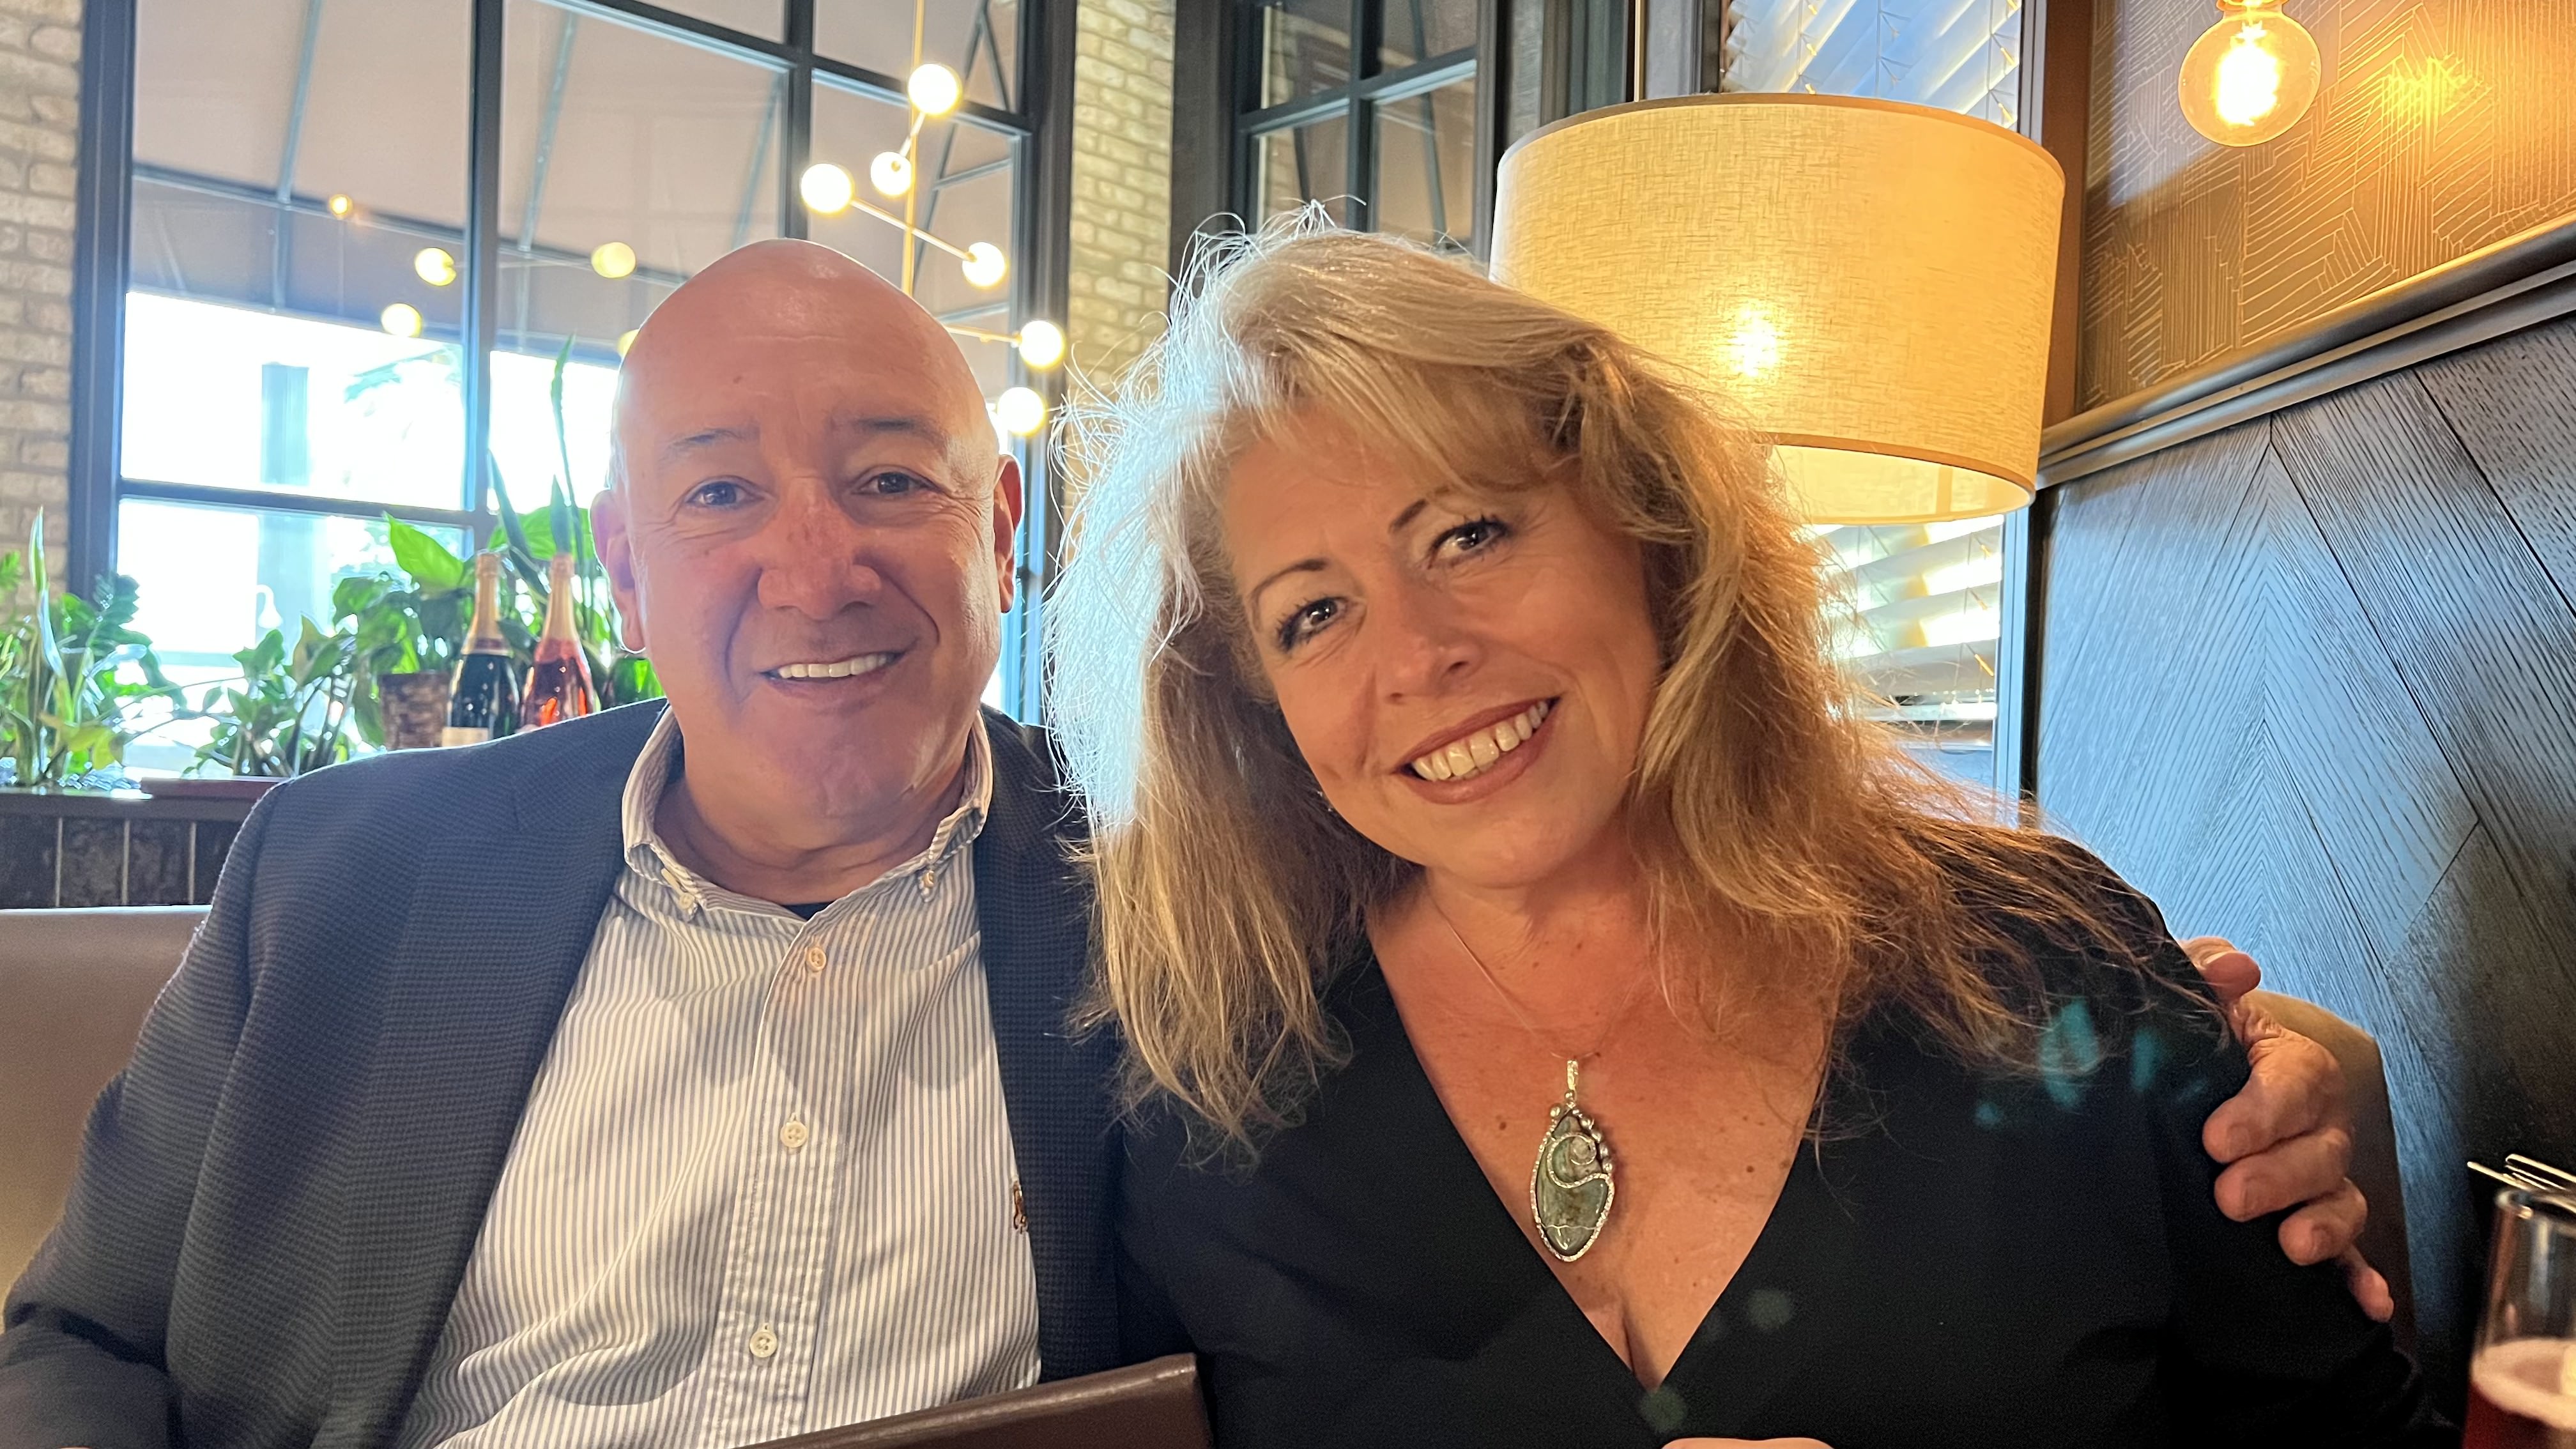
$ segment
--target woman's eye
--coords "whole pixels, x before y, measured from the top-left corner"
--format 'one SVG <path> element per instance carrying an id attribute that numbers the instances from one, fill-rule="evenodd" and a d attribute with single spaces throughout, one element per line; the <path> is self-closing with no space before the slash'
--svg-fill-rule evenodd
<path id="1" fill-rule="evenodd" d="M 1435 552 L 1470 554 L 1482 551 L 1506 536 L 1508 529 L 1499 519 L 1481 518 L 1464 523 L 1445 532 L 1435 545 Z"/>
<path id="2" fill-rule="evenodd" d="M 728 480 L 717 480 L 701 484 L 691 491 L 687 501 L 698 506 L 716 508 L 729 508 L 743 501 L 746 491 L 742 484 Z"/>
<path id="3" fill-rule="evenodd" d="M 1295 610 L 1282 621 L 1277 632 L 1277 644 L 1283 652 L 1292 648 L 1331 622 L 1339 613 L 1338 600 L 1327 598 L 1313 601 Z"/>

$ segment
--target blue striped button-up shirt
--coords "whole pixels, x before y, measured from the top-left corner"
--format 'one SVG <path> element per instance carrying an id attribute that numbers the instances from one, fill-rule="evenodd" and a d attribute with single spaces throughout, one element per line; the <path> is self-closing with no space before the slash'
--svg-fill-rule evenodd
<path id="1" fill-rule="evenodd" d="M 1028 1385 L 1038 1377 L 1036 1298 L 982 968 L 971 853 L 993 789 L 988 741 L 973 730 L 963 799 L 921 855 L 811 918 L 718 888 L 678 863 L 655 832 L 655 810 L 679 756 L 679 734 L 666 715 L 633 769 L 622 805 L 626 861 L 536 1081 L 454 1304 L 398 1443 L 407 1446 L 737 1446 Z"/>

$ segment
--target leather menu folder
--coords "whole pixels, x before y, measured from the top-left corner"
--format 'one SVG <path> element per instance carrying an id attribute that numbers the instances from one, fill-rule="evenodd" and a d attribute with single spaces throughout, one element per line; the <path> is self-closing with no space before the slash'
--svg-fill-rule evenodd
<path id="1" fill-rule="evenodd" d="M 1193 1356 L 1181 1354 L 1135 1366 L 969 1400 L 901 1416 L 774 1441 L 753 1449 L 1212 1449 Z"/>

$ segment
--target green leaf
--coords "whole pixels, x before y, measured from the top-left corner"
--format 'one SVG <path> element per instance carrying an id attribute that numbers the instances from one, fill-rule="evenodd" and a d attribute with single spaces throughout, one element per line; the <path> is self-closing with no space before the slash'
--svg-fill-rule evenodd
<path id="1" fill-rule="evenodd" d="M 455 589 L 461 587 L 469 571 L 465 562 L 425 532 L 410 524 L 388 517 L 387 522 L 388 541 L 397 563 L 418 586 L 425 589 Z"/>

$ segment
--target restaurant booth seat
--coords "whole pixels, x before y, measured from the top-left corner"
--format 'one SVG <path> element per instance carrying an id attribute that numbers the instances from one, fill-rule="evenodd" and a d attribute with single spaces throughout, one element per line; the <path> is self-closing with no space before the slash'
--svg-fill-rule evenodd
<path id="1" fill-rule="evenodd" d="M 0 911 L 0 1284 L 14 1281 L 60 1212 L 74 1173 L 82 1130 L 94 1098 L 127 1060 L 145 1013 L 179 961 L 205 909 L 201 907 Z M 2352 1175 L 2371 1201 L 2362 1250 L 2390 1279 L 2400 1307 L 2400 1341 L 2411 1340 L 2410 1295 L 2402 1196 L 2384 1072 L 2376 1043 L 2368 1034 L 2320 1006 L 2276 993 L 2254 995 L 2285 1025 L 2322 1043 L 2335 1055 L 2347 1078 L 2355 1126 Z"/>

